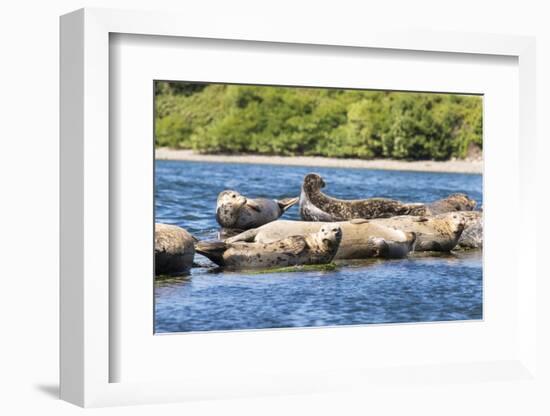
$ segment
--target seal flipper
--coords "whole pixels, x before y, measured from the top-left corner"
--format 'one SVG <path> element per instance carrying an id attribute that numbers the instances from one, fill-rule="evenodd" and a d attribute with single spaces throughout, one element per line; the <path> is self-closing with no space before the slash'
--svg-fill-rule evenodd
<path id="1" fill-rule="evenodd" d="M 213 262 L 220 266 L 223 266 L 225 262 L 224 263 L 223 255 L 228 248 L 228 246 L 225 242 L 219 241 L 199 241 L 195 246 L 195 251 L 200 254 L 206 257 Z"/>
<path id="2" fill-rule="evenodd" d="M 293 236 L 288 238 L 288 247 L 284 247 L 284 254 L 295 256 L 299 255 L 308 248 L 308 244 L 303 236 Z"/>
<path id="3" fill-rule="evenodd" d="M 285 198 L 281 200 L 276 200 L 277 204 L 278 204 L 282 212 L 284 212 L 287 210 L 299 201 L 299 197 L 294 197 L 292 198 Z"/>
<path id="4" fill-rule="evenodd" d="M 240 242 L 253 242 L 258 232 L 258 229 L 250 229 L 239 234 L 225 239 L 225 242 L 231 244 L 229 243 Z"/>
<path id="5" fill-rule="evenodd" d="M 361 224 L 368 223 L 369 221 L 369 220 L 362 218 L 356 218 L 358 219 L 353 219 L 349 221 L 351 225 L 352 224 Z"/>
<path id="6" fill-rule="evenodd" d="M 230 228 L 223 227 L 218 231 L 217 235 L 218 233 L 217 239 L 220 240 L 225 241 L 230 238 L 239 235 L 245 230 Z"/>
<path id="7" fill-rule="evenodd" d="M 251 199 L 247 199 L 246 201 L 246 205 L 252 209 L 257 212 L 261 212 L 261 208 L 255 201 Z"/>

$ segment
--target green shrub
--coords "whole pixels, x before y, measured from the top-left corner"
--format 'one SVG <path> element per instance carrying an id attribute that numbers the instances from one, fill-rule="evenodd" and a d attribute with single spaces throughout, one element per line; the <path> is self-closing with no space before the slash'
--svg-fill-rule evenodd
<path id="1" fill-rule="evenodd" d="M 453 157 L 464 158 L 472 144 L 482 149 L 482 98 L 477 96 L 441 94 L 260 86 L 155 82 L 155 141 L 157 146 L 192 149 L 205 153 L 252 153 L 284 155 L 313 155 L 334 157 L 417 159 L 445 160 Z"/>

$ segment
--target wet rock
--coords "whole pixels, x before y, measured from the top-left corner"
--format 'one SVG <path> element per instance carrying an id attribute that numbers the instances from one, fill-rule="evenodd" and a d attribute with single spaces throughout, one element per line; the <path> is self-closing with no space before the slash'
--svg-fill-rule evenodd
<path id="1" fill-rule="evenodd" d="M 473 211 L 469 212 L 462 212 L 460 213 L 463 217 L 465 221 L 465 228 L 457 244 L 457 249 L 479 249 L 483 247 L 483 215 L 481 211 Z"/>
<path id="2" fill-rule="evenodd" d="M 155 223 L 155 275 L 175 275 L 188 273 L 192 266 L 195 252 L 194 245 L 195 240 L 193 236 L 184 229 L 174 225 Z"/>

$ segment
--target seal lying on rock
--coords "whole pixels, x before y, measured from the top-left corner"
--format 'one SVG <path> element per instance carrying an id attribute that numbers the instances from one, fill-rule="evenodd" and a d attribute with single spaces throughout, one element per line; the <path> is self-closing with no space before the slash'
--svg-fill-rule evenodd
<path id="1" fill-rule="evenodd" d="M 316 232 L 303 235 L 296 235 L 267 243 L 252 243 L 240 242 L 230 243 L 218 241 L 210 242 L 198 242 L 195 247 L 196 251 L 205 256 L 218 265 L 230 269 L 249 269 L 283 267 L 298 265 L 319 264 L 330 263 L 336 254 L 343 233 L 337 224 L 325 224 Z"/>
<path id="2" fill-rule="evenodd" d="M 216 218 L 219 224 L 224 228 L 245 230 L 257 227 L 278 219 L 285 211 L 293 205 L 298 202 L 299 198 L 286 198 L 282 200 L 264 199 L 266 198 L 251 199 L 244 196 L 233 190 L 225 190 L 218 195 L 216 211 Z"/>
<path id="3" fill-rule="evenodd" d="M 195 241 L 194 237 L 181 227 L 166 224 L 156 223 L 155 226 L 155 275 L 167 275 L 182 274 L 188 272 L 192 266 L 195 252 L 194 245 Z"/>
<path id="4" fill-rule="evenodd" d="M 384 198 L 372 198 L 361 200 L 343 200 L 331 197 L 320 191 L 325 185 L 324 181 L 318 174 L 309 174 L 304 178 L 300 198 L 300 213 L 303 220 L 308 221 L 343 221 L 355 219 L 387 218 L 402 215 L 413 215 L 420 216 L 433 215 L 441 212 L 471 210 L 475 207 L 476 202 L 463 194 L 453 194 L 446 198 L 430 204 L 414 203 L 404 203 L 400 201 Z"/>
<path id="5" fill-rule="evenodd" d="M 432 217 L 414 216 L 398 216 L 390 218 L 382 218 L 369 220 L 372 224 L 377 224 L 403 231 L 414 232 L 417 237 L 414 251 L 438 251 L 447 252 L 453 250 L 456 246 L 465 228 L 466 222 L 460 212 L 440 214 Z"/>
<path id="6" fill-rule="evenodd" d="M 329 223 L 279 220 L 255 229 L 248 230 L 234 237 L 228 238 L 225 242 L 232 243 L 241 241 L 261 243 L 269 243 L 292 236 L 318 232 L 324 226 L 331 224 L 336 224 L 342 229 L 342 238 L 337 252 L 334 259 L 362 259 L 375 257 L 392 258 L 403 258 L 414 248 L 415 237 L 414 233 L 400 231 L 363 220 L 354 220 L 343 222 Z"/>

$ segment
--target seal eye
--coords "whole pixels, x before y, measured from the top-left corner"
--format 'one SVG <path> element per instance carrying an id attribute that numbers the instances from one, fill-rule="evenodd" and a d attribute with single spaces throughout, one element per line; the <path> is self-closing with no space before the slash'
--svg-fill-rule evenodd
<path id="1" fill-rule="evenodd" d="M 234 194 L 233 193 L 232 198 L 236 198 L 236 195 Z"/>

